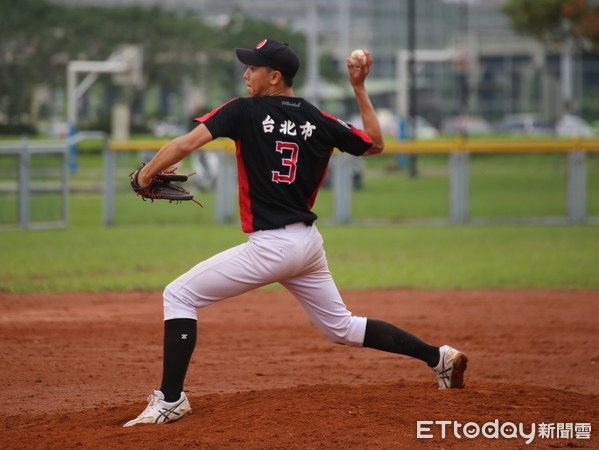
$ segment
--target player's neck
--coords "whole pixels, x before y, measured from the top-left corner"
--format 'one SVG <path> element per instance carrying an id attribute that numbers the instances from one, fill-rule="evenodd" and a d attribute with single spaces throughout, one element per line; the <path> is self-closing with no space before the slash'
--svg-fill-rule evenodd
<path id="1" fill-rule="evenodd" d="M 265 93 L 265 96 L 277 96 L 294 97 L 294 93 L 292 87 L 286 86 L 287 85 L 283 86 L 274 86 Z"/>

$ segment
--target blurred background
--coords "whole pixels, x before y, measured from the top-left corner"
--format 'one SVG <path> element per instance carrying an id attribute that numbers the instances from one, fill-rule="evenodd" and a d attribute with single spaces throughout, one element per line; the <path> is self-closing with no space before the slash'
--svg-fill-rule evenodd
<path id="1" fill-rule="evenodd" d="M 234 57 L 234 47 L 253 47 L 266 37 L 289 42 L 303 61 L 293 90 L 332 114 L 361 126 L 347 77 L 345 60 L 353 49 L 370 49 L 375 59 L 367 85 L 386 135 L 386 152 L 371 158 L 347 158 L 336 151 L 314 209 L 341 286 L 500 287 L 597 287 L 599 200 L 599 2 L 591 0 L 0 0 L 0 227 L 1 291 L 158 289 L 197 260 L 245 239 L 239 229 L 234 154 L 219 147 L 192 153 L 178 168 L 181 173 L 198 172 L 186 185 L 205 208 L 190 203 L 145 202 L 132 194 L 128 175 L 170 138 L 191 129 L 193 119 L 234 97 L 247 95 L 242 78 L 244 68 Z M 362 229 L 375 226 L 375 233 Z"/>
<path id="2" fill-rule="evenodd" d="M 417 137 L 426 138 L 463 131 L 470 134 L 509 133 L 542 134 L 550 133 L 592 135 L 599 120 L 599 7 L 595 1 L 581 0 L 325 0 L 286 1 L 270 0 L 19 0 L 1 0 L 0 11 L 0 134 L 35 134 L 64 135 L 67 131 L 67 66 L 70 61 L 108 61 L 125 47 L 139 66 L 124 74 L 97 76 L 77 101 L 77 128 L 110 131 L 115 109 L 126 107 L 131 132 L 163 136 L 180 134 L 191 126 L 190 118 L 220 105 L 232 96 L 246 95 L 241 76 L 243 69 L 234 57 L 234 46 L 252 47 L 266 36 L 289 42 L 299 54 L 303 63 L 295 91 L 336 115 L 349 117 L 356 112 L 345 74 L 345 59 L 354 48 L 368 48 L 376 58 L 368 87 L 388 134 L 398 134 L 402 118 L 415 117 L 411 129 Z"/>
<path id="3" fill-rule="evenodd" d="M 247 95 L 242 75 L 245 68 L 234 58 L 234 47 L 253 47 L 266 37 L 290 43 L 303 61 L 293 91 L 330 113 L 361 127 L 344 61 L 354 48 L 370 49 L 375 59 L 367 85 L 387 139 L 386 153 L 376 158 L 334 159 L 315 209 L 320 218 L 334 222 L 395 223 L 417 220 L 465 223 L 477 218 L 489 221 L 533 221 L 539 223 L 597 223 L 599 219 L 599 44 L 599 3 L 591 0 L 18 0 L 0 0 L 0 226 L 28 228 L 54 223 L 61 226 L 91 217 L 86 205 L 95 203 L 94 223 L 149 223 L 172 218 L 173 208 L 132 202 L 128 174 L 168 139 L 184 133 L 194 126 L 193 119 L 235 97 Z M 205 210 L 181 209 L 179 222 L 233 222 L 237 221 L 234 159 L 215 150 L 192 153 L 180 170 L 197 173 L 192 182 L 206 206 Z M 456 143 L 479 142 L 484 154 L 456 157 Z M 109 142 L 144 142 L 108 152 Z M 515 139 L 544 140 L 544 144 L 513 144 Z M 355 193 L 346 196 L 350 177 Z M 565 138 L 559 148 L 548 142 Z M 63 144 L 41 144 L 50 138 Z M 344 174 L 335 185 L 334 173 Z M 573 145 L 583 153 L 572 154 Z"/>

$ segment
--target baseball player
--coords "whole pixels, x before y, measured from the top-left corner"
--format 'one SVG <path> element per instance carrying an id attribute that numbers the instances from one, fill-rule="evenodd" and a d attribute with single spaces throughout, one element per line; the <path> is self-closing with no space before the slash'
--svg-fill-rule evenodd
<path id="1" fill-rule="evenodd" d="M 199 125 L 187 134 L 170 141 L 135 176 L 140 187 L 148 185 L 155 174 L 175 164 L 191 152 L 218 137 L 226 137 L 235 140 L 238 169 L 239 200 L 242 230 L 249 235 L 248 241 L 201 262 L 168 285 L 164 291 L 164 343 L 162 386 L 149 395 L 147 408 L 136 418 L 126 423 L 125 427 L 146 423 L 165 423 L 177 420 L 191 412 L 190 404 L 183 390 L 184 380 L 196 342 L 198 309 L 274 282 L 280 283 L 294 295 L 318 330 L 333 343 L 377 349 L 420 359 L 432 368 L 441 389 L 464 387 L 463 376 L 468 361 L 464 354 L 448 346 L 435 347 L 388 322 L 352 315 L 344 303 L 328 268 L 321 235 L 314 223 L 317 217 L 311 210 L 334 148 L 358 156 L 375 155 L 383 150 L 382 131 L 364 84 L 372 63 L 372 55 L 366 51 L 366 62 L 357 68 L 347 60 L 349 79 L 359 108 L 364 130 L 360 130 L 320 110 L 304 99 L 293 95 L 293 80 L 299 68 L 299 59 L 288 44 L 267 38 L 252 49 L 236 48 L 237 58 L 247 66 L 244 77 L 249 97 L 234 99 L 197 119 Z"/>

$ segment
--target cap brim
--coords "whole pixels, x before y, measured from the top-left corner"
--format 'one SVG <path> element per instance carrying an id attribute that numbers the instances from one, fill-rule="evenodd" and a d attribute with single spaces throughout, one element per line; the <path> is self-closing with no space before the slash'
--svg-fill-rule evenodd
<path id="1" fill-rule="evenodd" d="M 268 62 L 259 56 L 253 49 L 237 48 L 235 50 L 237 57 L 239 61 L 246 65 L 265 66 L 269 66 Z"/>

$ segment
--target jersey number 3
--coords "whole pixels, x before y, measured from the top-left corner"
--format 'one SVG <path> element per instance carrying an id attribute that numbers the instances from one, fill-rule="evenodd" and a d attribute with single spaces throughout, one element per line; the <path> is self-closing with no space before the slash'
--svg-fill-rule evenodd
<path id="1" fill-rule="evenodd" d="M 272 171 L 272 182 L 278 182 L 291 183 L 295 180 L 297 167 L 297 162 L 299 150 L 298 144 L 291 142 L 276 141 L 276 151 L 284 155 L 281 161 L 281 164 L 289 168 L 288 173 L 282 173 L 278 171 Z"/>

